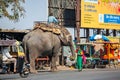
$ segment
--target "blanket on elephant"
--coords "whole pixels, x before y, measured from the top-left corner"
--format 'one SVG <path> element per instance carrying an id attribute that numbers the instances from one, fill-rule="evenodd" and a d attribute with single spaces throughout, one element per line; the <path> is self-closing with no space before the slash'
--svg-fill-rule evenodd
<path id="1" fill-rule="evenodd" d="M 38 23 L 40 24 L 35 25 L 33 30 L 40 29 L 46 32 L 52 32 L 53 34 L 60 35 L 58 36 L 63 43 L 66 43 L 68 40 L 68 36 L 69 38 L 70 34 L 68 31 L 66 31 L 65 27 L 61 27 L 57 25 L 55 25 L 56 27 L 48 25 L 49 24 L 42 23 Z"/>
<path id="2" fill-rule="evenodd" d="M 52 32 L 55 34 L 56 34 L 60 35 L 61 33 L 61 31 L 58 25 L 55 25 L 58 27 L 53 27 L 48 25 L 44 23 L 40 23 L 40 24 L 35 25 L 33 29 L 33 30 L 38 29 L 42 29 L 40 30 Z"/>

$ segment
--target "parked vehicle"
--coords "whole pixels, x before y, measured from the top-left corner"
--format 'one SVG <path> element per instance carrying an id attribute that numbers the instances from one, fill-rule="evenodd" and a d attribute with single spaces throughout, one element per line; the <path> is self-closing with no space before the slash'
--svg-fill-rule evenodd
<path id="1" fill-rule="evenodd" d="M 28 77 L 29 73 L 29 65 L 24 65 L 24 55 L 25 57 L 23 49 L 19 41 L 15 40 L 0 40 L 0 49 L 4 46 L 7 46 L 9 48 L 9 52 L 12 56 L 13 57 L 17 59 L 17 67 L 16 65 L 17 69 L 17 73 L 19 73 L 21 77 L 25 78 Z M 11 65 L 12 63 L 7 61 L 3 61 L 2 58 L 2 51 L 0 50 L 0 65 L 2 69 L 2 72 L 0 73 L 5 73 L 6 74 L 10 72 L 8 71 L 11 71 L 10 67 L 11 69 Z"/>
<path id="2" fill-rule="evenodd" d="M 77 46 L 81 46 L 80 47 L 84 52 L 84 54 L 83 54 L 86 58 L 86 62 L 83 63 L 83 68 L 95 68 L 100 66 L 104 66 L 105 68 L 105 63 L 104 65 L 100 57 L 100 53 L 98 52 L 99 53 L 95 53 L 94 46 L 92 43 L 78 43 Z"/>

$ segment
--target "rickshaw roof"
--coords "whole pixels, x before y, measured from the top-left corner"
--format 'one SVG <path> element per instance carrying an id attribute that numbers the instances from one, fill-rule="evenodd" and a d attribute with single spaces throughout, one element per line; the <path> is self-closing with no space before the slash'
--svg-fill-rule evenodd
<path id="1" fill-rule="evenodd" d="M 117 42 L 110 42 L 104 41 L 106 42 L 94 42 L 92 43 L 101 44 L 120 44 Z"/>
<path id="2" fill-rule="evenodd" d="M 16 40 L 0 40 L 0 46 L 10 46 L 15 45 Z"/>
<path id="3" fill-rule="evenodd" d="M 87 43 L 77 43 L 77 46 L 84 45 L 91 45 L 92 47 L 93 43 L 89 42 Z"/>
<path id="4" fill-rule="evenodd" d="M 91 46 L 95 44 L 120 44 L 117 42 L 94 42 L 96 41 L 92 42 L 82 43 L 77 43 L 77 46 L 84 45 L 91 45 Z"/>

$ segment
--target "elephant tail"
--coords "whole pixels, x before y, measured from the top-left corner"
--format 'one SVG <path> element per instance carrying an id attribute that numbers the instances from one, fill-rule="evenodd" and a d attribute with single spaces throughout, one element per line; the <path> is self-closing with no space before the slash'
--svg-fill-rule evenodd
<path id="1" fill-rule="evenodd" d="M 29 63 L 29 58 L 28 60 L 29 56 L 28 58 L 29 54 L 28 56 L 29 52 L 27 49 L 27 44 L 24 40 L 23 42 L 23 46 L 25 55 L 25 63 Z"/>

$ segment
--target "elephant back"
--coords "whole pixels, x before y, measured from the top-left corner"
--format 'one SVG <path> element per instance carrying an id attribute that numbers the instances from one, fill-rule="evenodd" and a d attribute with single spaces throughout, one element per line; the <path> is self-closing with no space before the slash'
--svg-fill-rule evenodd
<path id="1" fill-rule="evenodd" d="M 66 35 L 70 35 L 70 33 L 66 28 L 62 26 L 60 29 L 63 34 Z"/>
<path id="2" fill-rule="evenodd" d="M 63 43 L 67 43 L 68 39 L 69 35 L 70 37 L 70 33 L 64 26 L 54 25 L 58 27 L 54 27 L 49 25 L 45 23 L 39 23 L 35 25 L 33 29 L 33 31 L 37 29 L 39 29 L 45 32 L 52 32 L 54 34 L 58 35 L 60 39 Z"/>
<path id="3" fill-rule="evenodd" d="M 58 25 L 58 27 L 53 27 L 47 24 L 43 23 L 38 23 L 40 24 L 36 24 L 33 29 L 33 30 L 40 29 L 44 31 L 45 32 L 51 32 L 55 34 L 60 35 L 61 33 L 61 31 Z"/>

